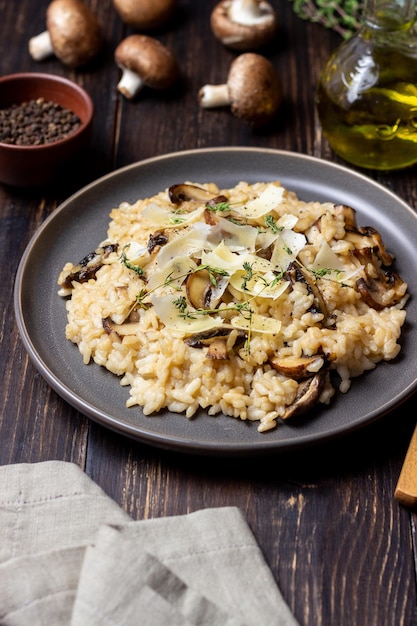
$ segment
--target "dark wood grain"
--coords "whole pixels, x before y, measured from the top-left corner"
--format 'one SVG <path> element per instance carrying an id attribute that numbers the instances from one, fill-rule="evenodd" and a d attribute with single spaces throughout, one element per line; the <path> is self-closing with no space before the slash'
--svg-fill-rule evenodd
<path id="1" fill-rule="evenodd" d="M 24 0 L 16 3 L 0 0 L 0 72 L 42 71 L 64 75 L 86 87 L 96 104 L 92 143 L 81 164 L 48 189 L 22 190 L 0 186 L 1 373 L 0 418 L 0 464 L 58 459 L 76 462 L 134 519 L 181 514 L 205 507 L 235 505 L 242 509 L 287 602 L 302 626 L 411 626 L 417 623 L 415 516 L 394 501 L 393 492 L 416 418 L 413 399 L 369 428 L 340 440 L 295 453 L 248 459 L 199 458 L 155 449 L 120 436 L 88 420 L 54 393 L 33 367 L 19 339 L 13 313 L 13 280 L 21 256 L 31 236 L 58 204 L 79 188 L 114 169 L 159 154 L 193 148 L 236 145 L 284 149 L 339 162 L 322 137 L 314 108 L 314 92 L 319 72 L 331 50 L 341 42 L 337 34 L 301 20 L 293 13 L 290 2 L 274 1 L 281 20 L 277 39 L 264 52 L 273 62 L 281 77 L 284 99 L 279 117 L 268 129 L 253 131 L 225 110 L 202 111 L 197 104 L 197 93 L 202 84 L 224 82 L 235 53 L 222 47 L 210 33 L 209 18 L 214 2 L 178 0 L 178 11 L 173 23 L 153 34 L 172 49 L 180 62 L 182 77 L 180 84 L 168 93 L 144 91 L 134 103 L 122 99 L 115 90 L 119 72 L 113 61 L 113 51 L 122 37 L 132 31 L 121 23 L 110 0 L 87 0 L 101 20 L 105 41 L 102 57 L 85 70 L 69 70 L 53 58 L 38 64 L 28 56 L 27 39 L 43 29 L 47 1 Z M 388 175 L 367 173 L 415 206 L 417 199 L 415 170 Z"/>

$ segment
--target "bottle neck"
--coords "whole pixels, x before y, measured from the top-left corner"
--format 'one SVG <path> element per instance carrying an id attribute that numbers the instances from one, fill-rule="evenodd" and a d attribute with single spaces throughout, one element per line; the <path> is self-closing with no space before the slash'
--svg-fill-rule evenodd
<path id="1" fill-rule="evenodd" d="M 369 27 L 382 30 L 402 30 L 407 29 L 412 26 L 416 18 L 416 0 L 366 0 L 364 11 L 364 23 Z"/>

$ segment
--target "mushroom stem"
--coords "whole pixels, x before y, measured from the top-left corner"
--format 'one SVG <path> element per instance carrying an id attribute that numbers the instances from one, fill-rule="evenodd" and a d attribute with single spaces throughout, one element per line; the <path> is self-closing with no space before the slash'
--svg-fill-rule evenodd
<path id="1" fill-rule="evenodd" d="M 121 67 L 122 71 L 122 75 L 117 86 L 117 90 L 124 95 L 127 99 L 133 99 L 145 84 L 139 75 L 133 71 L 126 68 Z"/>
<path id="2" fill-rule="evenodd" d="M 232 0 L 229 11 L 229 18 L 235 23 L 247 26 L 252 26 L 258 23 L 262 23 L 263 21 L 271 19 L 271 14 L 264 11 L 260 2 L 256 0 Z"/>
<path id="3" fill-rule="evenodd" d="M 51 38 L 49 33 L 47 30 L 33 37 L 29 41 L 29 50 L 30 54 L 35 61 L 40 61 L 49 57 L 53 55 L 54 51 L 52 45 Z"/>
<path id="4" fill-rule="evenodd" d="M 214 85 L 208 84 L 202 87 L 199 92 L 199 101 L 200 105 L 204 108 L 215 108 L 230 105 L 230 97 L 228 88 L 227 84 Z"/>

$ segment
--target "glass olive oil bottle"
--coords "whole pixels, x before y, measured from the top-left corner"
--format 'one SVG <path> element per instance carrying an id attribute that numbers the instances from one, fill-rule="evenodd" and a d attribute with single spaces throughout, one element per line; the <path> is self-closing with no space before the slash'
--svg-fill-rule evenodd
<path id="1" fill-rule="evenodd" d="M 361 167 L 382 170 L 400 169 L 417 163 L 417 33 L 415 29 L 416 0 L 367 0 L 363 17 L 363 24 L 357 33 L 336 50 L 326 64 L 319 78 L 316 96 L 316 105 L 323 132 L 331 148 L 346 161 Z"/>

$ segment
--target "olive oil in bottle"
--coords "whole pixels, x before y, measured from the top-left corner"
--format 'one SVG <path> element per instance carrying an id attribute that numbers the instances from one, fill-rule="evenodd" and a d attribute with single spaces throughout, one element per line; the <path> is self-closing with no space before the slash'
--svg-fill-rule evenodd
<path id="1" fill-rule="evenodd" d="M 363 24 L 358 33 L 339 47 L 326 63 L 318 82 L 316 97 L 316 105 L 323 132 L 331 148 L 346 161 L 360 167 L 382 170 L 400 169 L 417 163 L 417 35 L 415 29 L 415 0 L 367 0 L 364 13 Z"/>

